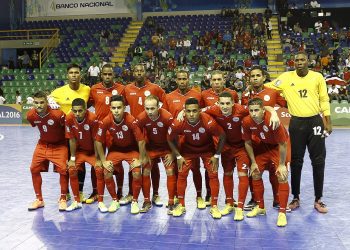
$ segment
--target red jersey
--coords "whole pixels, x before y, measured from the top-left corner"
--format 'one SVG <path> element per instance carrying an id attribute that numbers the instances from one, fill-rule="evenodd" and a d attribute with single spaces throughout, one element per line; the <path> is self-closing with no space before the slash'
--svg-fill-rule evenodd
<path id="1" fill-rule="evenodd" d="M 109 114 L 110 110 L 110 99 L 112 95 L 124 95 L 124 92 L 125 86 L 121 84 L 117 83 L 115 83 L 112 87 L 108 88 L 107 88 L 102 84 L 104 83 L 100 83 L 93 85 L 90 90 L 89 102 L 95 109 L 95 113 L 97 117 L 98 120 L 101 121 Z"/>
<path id="2" fill-rule="evenodd" d="M 215 105 L 208 107 L 205 112 L 213 117 L 216 121 L 224 130 L 226 134 L 226 143 L 234 147 L 244 147 L 244 142 L 242 139 L 242 134 L 241 130 L 242 130 L 241 126 L 243 118 L 249 115 L 249 111 L 243 106 L 235 103 L 232 109 L 232 114 L 228 116 L 223 115 L 222 111 L 221 111 L 219 106 Z"/>
<path id="3" fill-rule="evenodd" d="M 168 129 L 173 122 L 173 118 L 171 114 L 166 110 L 161 108 L 159 111 L 159 117 L 155 120 L 150 119 L 146 112 L 144 111 L 138 115 L 137 119 L 137 123 L 140 128 L 144 131 L 147 137 L 148 141 L 146 145 L 147 150 L 157 150 L 161 151 L 166 150 L 170 150 L 169 146 L 167 142 L 167 133 Z"/>
<path id="4" fill-rule="evenodd" d="M 74 115 L 71 111 L 66 117 L 65 123 L 66 127 L 66 138 L 71 139 L 75 138 L 77 145 L 77 150 L 82 150 L 90 152 L 94 151 L 94 138 L 96 134 L 98 126 L 98 122 L 97 118 L 95 114 L 87 110 L 85 117 L 83 121 L 79 123 L 74 116 Z"/>
<path id="5" fill-rule="evenodd" d="M 167 140 L 172 141 L 180 135 L 184 136 L 183 144 L 181 144 L 181 152 L 184 154 L 192 154 L 211 153 L 215 153 L 215 148 L 213 140 L 213 137 L 218 137 L 224 133 L 223 129 L 219 126 L 213 118 L 206 114 L 200 113 L 200 118 L 197 124 L 193 125 L 188 123 L 187 119 L 181 122 L 175 120 L 173 124 L 169 127 Z"/>
<path id="6" fill-rule="evenodd" d="M 277 105 L 278 105 L 282 107 L 286 107 L 286 100 L 282 97 L 278 91 L 264 86 L 263 87 L 262 91 L 255 93 L 254 91 L 248 92 L 243 92 L 241 102 L 242 105 L 248 105 L 248 101 L 253 98 L 257 97 L 263 100 L 263 105 L 265 106 L 269 106 L 273 107 Z"/>
<path id="7" fill-rule="evenodd" d="M 125 88 L 125 98 L 127 103 L 130 107 L 130 113 L 135 117 L 137 117 L 143 110 L 144 112 L 144 101 L 146 96 L 152 95 L 156 96 L 159 98 L 160 102 L 164 103 L 165 99 L 165 93 L 163 89 L 157 85 L 149 82 L 150 81 L 146 81 L 144 86 L 142 87 L 138 87 L 133 83 L 128 84 Z"/>
<path id="8" fill-rule="evenodd" d="M 138 141 L 144 140 L 144 137 L 140 129 L 137 125 L 136 121 L 134 117 L 128 113 L 124 113 L 124 118 L 120 123 L 116 123 L 112 114 L 109 114 L 100 124 L 95 139 L 101 143 L 105 143 L 106 139 L 106 135 L 107 129 L 111 135 L 113 139 L 112 144 L 109 151 L 129 152 L 130 151 L 138 151 Z"/>
<path id="9" fill-rule="evenodd" d="M 271 115 L 268 111 L 265 111 L 264 120 L 259 124 L 255 123 L 255 121 L 249 116 L 248 116 L 243 119 L 242 126 L 242 136 L 243 140 L 247 141 L 248 140 L 252 140 L 253 137 L 257 137 L 260 139 L 261 143 L 268 144 L 273 146 L 278 144 L 280 143 L 287 142 L 288 136 L 287 132 L 284 126 L 279 126 L 276 130 L 272 130 L 272 126 L 269 126 Z"/>
<path id="10" fill-rule="evenodd" d="M 219 98 L 219 94 L 218 94 L 211 88 L 203 91 L 202 92 L 202 100 L 204 104 L 204 106 L 211 106 L 216 104 Z M 238 95 L 236 92 L 236 91 L 226 88 L 222 91 L 225 92 L 229 92 L 232 96 L 235 103 L 238 103 L 239 99 Z"/>
<path id="11" fill-rule="evenodd" d="M 179 112 L 184 109 L 184 107 L 185 103 L 188 98 L 193 98 L 197 99 L 200 105 L 201 106 L 202 106 L 201 97 L 201 93 L 193 89 L 191 89 L 184 95 L 177 89 L 166 95 L 166 98 L 164 104 L 163 103 L 163 108 L 167 110 L 176 118 Z"/>
<path id="12" fill-rule="evenodd" d="M 48 107 L 47 114 L 42 117 L 38 114 L 33 107 L 27 114 L 27 120 L 33 127 L 37 126 L 40 132 L 40 136 L 39 143 L 56 144 L 62 144 L 66 143 L 64 125 L 65 127 L 65 114 L 60 110 L 53 110 Z"/>

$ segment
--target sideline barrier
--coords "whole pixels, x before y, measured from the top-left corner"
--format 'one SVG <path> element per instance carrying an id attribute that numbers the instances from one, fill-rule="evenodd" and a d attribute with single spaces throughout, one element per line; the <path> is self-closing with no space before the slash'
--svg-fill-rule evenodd
<path id="1" fill-rule="evenodd" d="M 19 104 L 8 104 L 4 105 L 0 105 L 0 124 L 28 124 L 26 117 L 27 112 L 32 108 L 32 104 L 17 105 Z M 331 111 L 332 124 L 336 126 L 350 126 L 350 103 L 341 103 L 339 104 L 335 103 L 330 103 Z M 282 108 L 276 107 L 276 111 L 281 119 L 283 125 L 288 126 L 291 116 L 286 108 Z"/>

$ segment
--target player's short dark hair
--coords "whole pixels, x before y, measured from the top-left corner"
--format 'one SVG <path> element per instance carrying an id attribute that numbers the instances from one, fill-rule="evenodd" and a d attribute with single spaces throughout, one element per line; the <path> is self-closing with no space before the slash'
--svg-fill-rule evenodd
<path id="1" fill-rule="evenodd" d="M 111 103 L 115 101 L 119 101 L 123 103 L 124 106 L 125 104 L 125 102 L 123 96 L 119 95 L 113 95 L 110 100 L 110 104 Z"/>
<path id="2" fill-rule="evenodd" d="M 82 70 L 81 66 L 75 63 L 71 63 L 73 64 L 69 64 L 67 67 L 67 72 L 72 68 L 79 68 L 80 72 Z"/>
<path id="3" fill-rule="evenodd" d="M 189 72 L 184 70 L 179 70 L 176 72 L 176 76 L 177 78 L 177 74 L 186 74 L 188 79 L 189 77 Z"/>
<path id="4" fill-rule="evenodd" d="M 233 101 L 233 97 L 231 93 L 226 91 L 222 92 L 220 95 L 219 93 L 219 98 L 222 97 L 228 97 L 232 99 Z"/>
<path id="5" fill-rule="evenodd" d="M 153 95 L 150 95 L 146 97 L 145 100 L 145 101 L 150 100 L 156 100 L 157 104 L 158 107 L 159 103 L 159 98 L 157 96 Z"/>
<path id="6" fill-rule="evenodd" d="M 72 103 L 72 107 L 75 106 L 79 106 L 86 107 L 86 103 L 84 99 L 80 98 L 77 98 L 73 100 Z"/>
<path id="7" fill-rule="evenodd" d="M 109 68 L 113 69 L 114 67 L 110 64 L 106 63 L 108 64 L 103 65 L 101 71 L 105 68 Z"/>
<path id="8" fill-rule="evenodd" d="M 254 70 L 260 70 L 261 71 L 263 76 L 267 76 L 267 72 L 259 65 L 253 65 L 255 66 L 251 67 L 250 72 L 252 72 Z"/>
<path id="9" fill-rule="evenodd" d="M 33 98 L 47 98 L 47 94 L 43 91 L 39 91 L 33 94 Z"/>
<path id="10" fill-rule="evenodd" d="M 261 107 L 265 106 L 263 104 L 263 100 L 259 98 L 253 98 L 248 101 L 248 106 L 255 105 L 259 105 Z"/>
<path id="11" fill-rule="evenodd" d="M 188 98 L 185 102 L 185 106 L 195 104 L 199 105 L 199 103 L 197 99 L 192 97 L 190 98 Z"/>

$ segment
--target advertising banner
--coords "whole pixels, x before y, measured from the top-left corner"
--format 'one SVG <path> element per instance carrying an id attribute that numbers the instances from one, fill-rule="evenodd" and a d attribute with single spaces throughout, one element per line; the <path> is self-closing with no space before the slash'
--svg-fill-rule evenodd
<path id="1" fill-rule="evenodd" d="M 331 103 L 331 114 L 332 124 L 338 126 L 350 126 L 350 105 L 347 103 L 335 104 L 337 103 Z"/>
<path id="2" fill-rule="evenodd" d="M 100 14 L 123 13 L 134 13 L 136 9 L 136 0 L 26 0 L 26 13 L 27 17 L 59 16 L 76 15 L 87 15 Z"/>
<path id="3" fill-rule="evenodd" d="M 31 104 L 26 104 L 22 105 L 22 123 L 25 124 L 29 124 L 29 123 L 26 118 L 28 111 L 34 106 Z"/>
<path id="4" fill-rule="evenodd" d="M 17 104 L 7 104 L 3 105 L 0 105 L 0 125 L 3 124 L 22 124 L 22 109 L 21 105 Z"/>

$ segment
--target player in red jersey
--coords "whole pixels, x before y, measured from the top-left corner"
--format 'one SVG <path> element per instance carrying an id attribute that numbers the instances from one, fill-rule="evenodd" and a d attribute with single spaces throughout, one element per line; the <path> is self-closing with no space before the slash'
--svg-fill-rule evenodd
<path id="1" fill-rule="evenodd" d="M 40 91 L 34 94 L 34 108 L 27 113 L 27 119 L 32 126 L 33 127 L 37 126 L 40 133 L 40 138 L 37 144 L 34 152 L 30 169 L 31 171 L 33 185 L 36 196 L 36 200 L 29 205 L 28 209 L 29 211 L 44 207 L 44 203 L 42 193 L 42 181 L 41 172 L 48 172 L 49 162 L 52 162 L 55 166 L 55 171 L 60 174 L 60 180 L 61 194 L 59 202 L 59 211 L 65 211 L 67 207 L 66 197 L 68 190 L 68 182 L 67 167 L 66 163 L 68 158 L 68 149 L 66 145 L 65 132 L 64 128 L 65 114 L 60 110 L 53 110 L 48 107 L 47 95 L 44 92 Z"/>
<path id="2" fill-rule="evenodd" d="M 258 97 L 263 100 L 263 103 L 266 109 L 268 107 L 274 108 L 277 104 L 282 107 L 286 107 L 286 100 L 282 97 L 278 91 L 264 86 L 264 84 L 267 75 L 265 71 L 259 66 L 253 66 L 250 72 L 250 86 L 242 95 L 242 99 L 241 101 L 242 105 L 247 105 L 249 100 L 255 97 Z M 273 192 L 274 198 L 273 207 L 277 209 L 279 208 L 278 197 L 278 181 L 273 169 L 269 173 L 269 177 Z M 252 194 L 252 198 L 245 207 L 245 210 L 250 210 L 254 208 L 256 204 L 254 201 Z M 290 151 L 290 147 L 287 147 L 289 151 L 287 155 L 287 160 L 290 159 L 291 152 Z M 258 144 L 260 140 L 254 140 L 253 138 L 254 143 Z M 252 183 L 250 177 L 250 186 L 252 192 Z"/>
<path id="3" fill-rule="evenodd" d="M 142 189 L 144 197 L 144 203 L 140 212 L 146 212 L 151 208 L 152 204 L 150 200 L 150 190 L 151 186 L 150 175 L 152 167 L 158 167 L 158 162 L 163 161 L 167 176 L 167 185 L 169 201 L 168 202 L 168 214 L 172 214 L 174 206 L 174 199 L 176 188 L 176 176 L 174 171 L 175 167 L 174 158 L 167 142 L 167 133 L 169 126 L 173 123 L 173 118 L 171 114 L 163 108 L 159 108 L 159 99 L 152 95 L 146 97 L 145 102 L 145 111 L 138 115 L 137 120 L 137 124 L 144 132 L 147 138 L 146 149 L 152 164 L 147 164 L 143 166 L 142 177 Z"/>
<path id="4" fill-rule="evenodd" d="M 134 68 L 133 73 L 134 79 L 135 77 L 135 82 L 128 84 L 125 88 L 125 99 L 130 108 L 130 112 L 132 116 L 137 117 L 140 113 L 144 111 L 144 101 L 146 96 L 152 95 L 157 96 L 162 104 L 165 102 L 165 93 L 163 89 L 156 84 L 154 84 L 148 81 L 145 76 L 145 67 L 141 64 L 137 64 Z M 158 193 L 160 177 L 159 168 L 155 166 L 152 170 L 151 174 L 153 190 L 153 195 L 152 202 L 158 206 L 162 206 L 163 204 Z M 126 204 L 131 202 L 132 197 L 130 193 L 132 189 L 129 182 L 129 195 L 121 199 L 121 204 Z M 131 175 L 129 175 L 129 179 L 133 179 Z"/>
<path id="5" fill-rule="evenodd" d="M 197 99 L 202 107 L 201 93 L 189 87 L 189 75 L 187 71 L 178 71 L 176 74 L 176 80 L 178 88 L 172 92 L 166 95 L 166 99 L 163 106 L 166 109 L 176 118 L 180 112 L 184 113 L 183 112 L 186 100 L 191 97 Z M 200 166 L 200 162 L 198 158 L 197 161 L 192 163 L 198 166 L 198 167 L 192 169 L 193 173 L 193 179 L 197 194 L 197 206 L 200 210 L 206 208 L 206 204 L 202 197 L 202 178 L 199 166 Z M 208 182 L 207 192 L 210 194 L 209 180 Z"/>
<path id="6" fill-rule="evenodd" d="M 226 92 L 230 92 L 234 99 L 234 102 L 237 103 L 239 102 L 239 98 L 237 92 L 228 88 L 225 88 L 225 84 L 224 73 L 220 71 L 213 71 L 211 77 L 210 81 L 211 85 L 211 88 L 206 90 L 202 91 L 202 99 L 204 103 L 204 106 L 211 106 L 217 103 L 217 102 L 219 98 L 219 94 L 225 91 Z"/>
<path id="7" fill-rule="evenodd" d="M 132 185 L 133 191 L 133 200 L 131 204 L 131 213 L 135 214 L 139 213 L 139 209 L 137 201 L 141 188 L 141 162 L 143 163 L 147 162 L 146 158 L 145 141 L 144 137 L 133 116 L 125 112 L 125 103 L 123 97 L 119 95 L 111 97 L 111 114 L 106 117 L 100 124 L 96 137 L 96 147 L 104 169 L 104 177 L 107 188 L 113 200 L 108 210 L 110 212 L 115 212 L 120 206 L 115 188 L 115 183 L 113 177 L 113 171 L 119 172 L 122 167 L 122 161 L 126 161 L 129 165 L 133 176 L 133 181 Z M 111 146 L 110 146 L 106 157 L 104 152 L 103 143 L 105 143 L 107 130 L 109 131 L 113 139 Z M 97 168 L 96 171 L 98 176 L 103 169 Z"/>
<path id="8" fill-rule="evenodd" d="M 90 93 L 89 102 L 95 109 L 95 113 L 99 121 L 101 121 L 106 117 L 107 117 L 110 112 L 110 98 L 114 95 L 124 95 L 124 90 L 125 86 L 119 83 L 114 83 L 114 77 L 113 66 L 110 64 L 105 64 L 102 68 L 101 72 L 101 76 L 102 82 L 96 84 L 91 87 Z M 122 190 L 124 179 L 124 173 L 122 172 L 116 176 L 117 180 L 118 192 L 117 190 L 118 197 L 122 197 Z M 93 192 L 90 196 L 86 201 L 87 204 L 92 203 L 98 199 L 97 193 Z M 107 142 L 107 146 L 111 138 L 108 136 Z M 91 180 L 96 182 L 96 178 Z M 93 171 L 92 174 L 96 175 Z M 96 184 L 92 186 L 96 186 Z"/>
<path id="9" fill-rule="evenodd" d="M 65 123 L 66 127 L 66 136 L 69 140 L 69 145 L 71 157 L 68 163 L 68 168 L 71 187 L 74 197 L 74 202 L 68 207 L 66 211 L 72 211 L 82 207 L 82 200 L 80 199 L 79 190 L 78 171 L 82 171 L 85 166 L 85 163 L 89 163 L 93 167 L 99 164 L 101 168 L 101 162 L 97 160 L 97 154 L 95 147 L 94 138 L 96 134 L 98 126 L 98 121 L 95 114 L 87 110 L 86 103 L 82 98 L 75 98 L 72 103 L 72 111 L 66 117 Z M 103 202 L 104 183 L 103 176 L 98 179 L 102 181 L 102 189 L 100 185 L 100 188 L 99 202 Z M 107 212 L 107 208 L 99 203 L 100 212 Z M 98 193 L 95 189 L 93 193 Z M 93 168 L 90 172 L 94 172 Z"/>
<path id="10" fill-rule="evenodd" d="M 187 177 L 189 172 L 192 168 L 197 166 L 192 164 L 193 159 L 202 158 L 205 168 L 207 169 L 210 180 L 210 184 L 212 195 L 210 214 L 215 218 L 219 219 L 222 216 L 217 206 L 217 202 L 219 191 L 218 169 L 218 165 L 220 154 L 225 142 L 225 134 L 222 128 L 207 114 L 201 113 L 198 101 L 194 98 L 190 98 L 186 100 L 185 107 L 185 120 L 181 121 L 174 121 L 168 132 L 168 142 L 171 149 L 177 160 L 178 172 L 179 170 L 177 188 L 179 201 L 179 205 L 174 209 L 173 214 L 174 217 L 180 216 L 185 213 L 185 193 L 187 185 Z M 182 135 L 184 138 L 179 152 L 179 150 L 177 145 L 178 137 Z M 216 151 L 214 145 L 213 136 L 220 137 Z"/>
<path id="11" fill-rule="evenodd" d="M 249 186 L 248 169 L 250 165 L 250 161 L 244 146 L 244 141 L 242 140 L 241 129 L 241 124 L 244 117 L 249 115 L 249 111 L 244 107 L 239 104 L 234 103 L 232 95 L 228 92 L 222 92 L 219 96 L 218 105 L 214 105 L 206 108 L 204 112 L 212 116 L 216 121 L 224 130 L 226 134 L 226 143 L 221 155 L 221 160 L 224 171 L 223 179 L 223 183 L 226 196 L 226 206 L 221 212 L 222 215 L 226 215 L 232 213 L 234 209 L 233 188 L 234 185 L 233 180 L 233 171 L 235 164 L 237 167 L 239 180 L 238 191 L 238 203 L 235 212 L 234 220 L 240 221 L 244 219 L 243 208 Z"/>
<path id="12" fill-rule="evenodd" d="M 279 202 L 280 206 L 278 215 L 277 226 L 286 226 L 287 224 L 286 210 L 289 192 L 288 175 L 288 170 L 285 164 L 286 160 L 287 146 L 287 141 L 288 137 L 287 132 L 283 125 L 274 130 L 270 124 L 269 126 L 271 114 L 264 109 L 263 102 L 260 98 L 253 98 L 248 102 L 248 106 L 250 115 L 244 118 L 242 124 L 242 136 L 245 141 L 245 146 L 251 161 L 250 172 L 253 179 L 253 185 L 256 202 L 258 203 L 251 212 L 247 213 L 247 217 L 255 217 L 258 215 L 265 215 L 266 211 L 264 205 L 264 186 L 262 178 L 263 171 L 269 167 L 273 167 L 277 176 L 279 184 L 278 190 L 279 196 Z M 261 141 L 257 148 L 253 146 L 252 139 L 254 137 L 258 137 Z"/>

